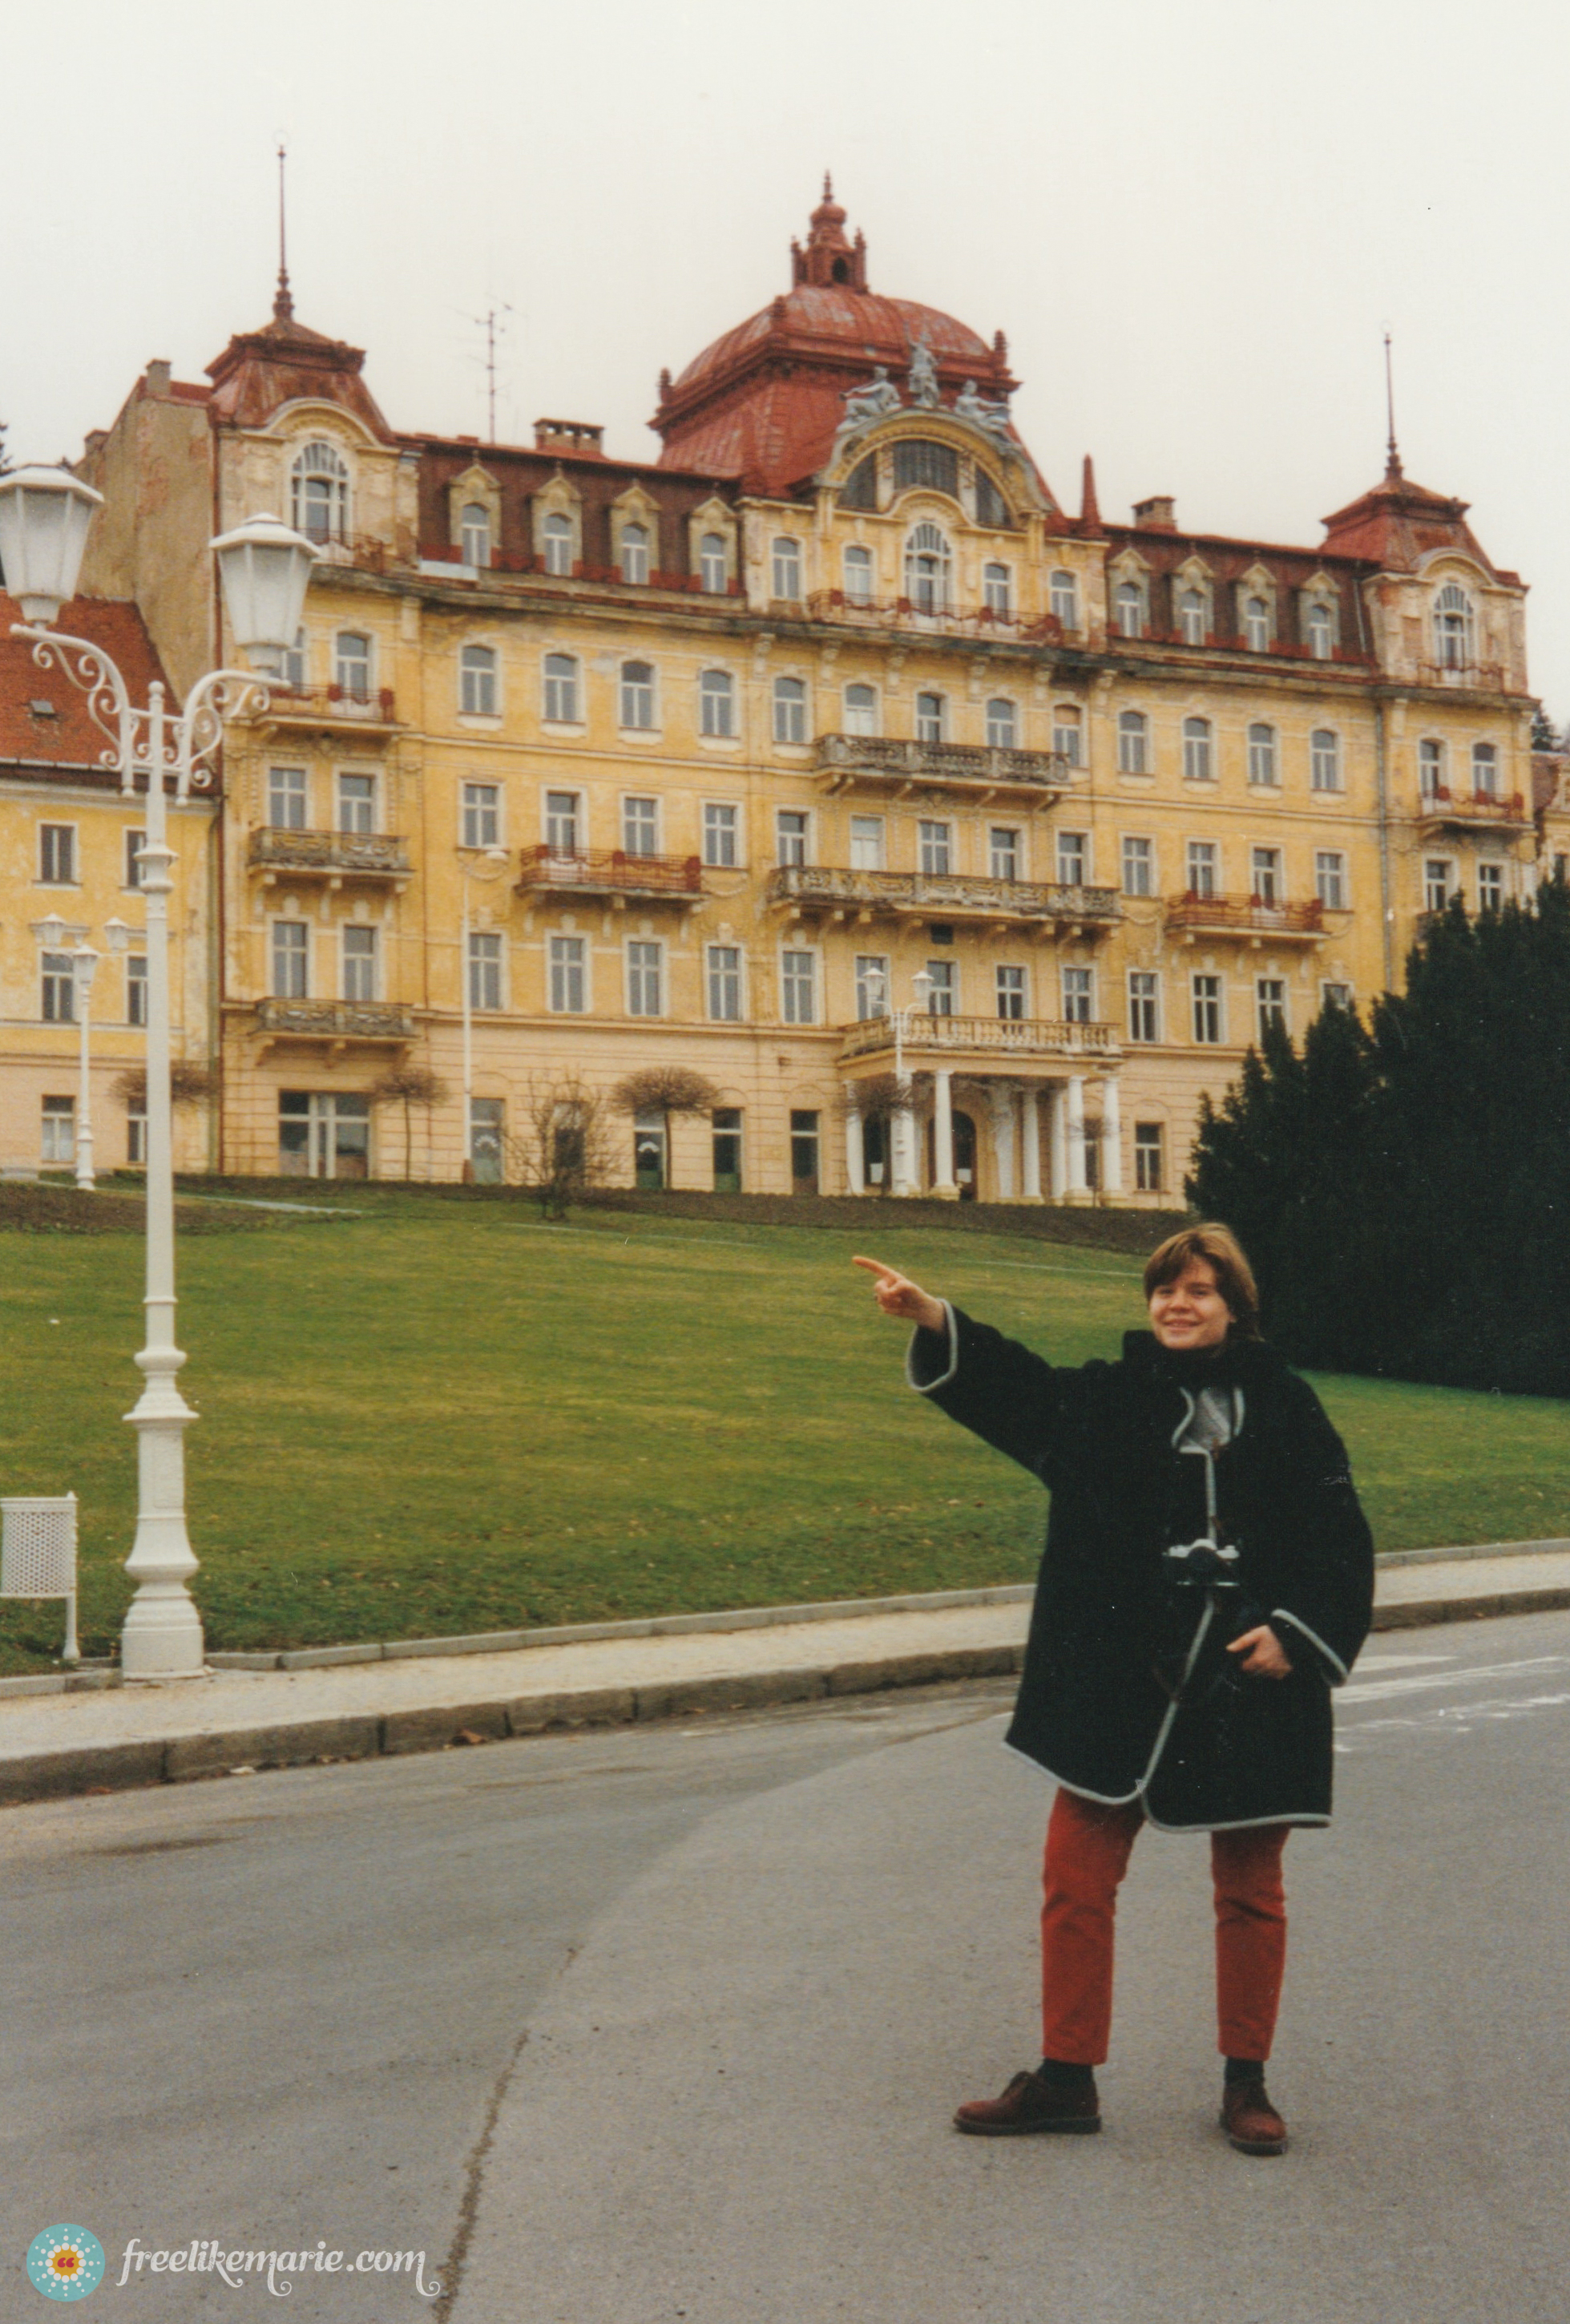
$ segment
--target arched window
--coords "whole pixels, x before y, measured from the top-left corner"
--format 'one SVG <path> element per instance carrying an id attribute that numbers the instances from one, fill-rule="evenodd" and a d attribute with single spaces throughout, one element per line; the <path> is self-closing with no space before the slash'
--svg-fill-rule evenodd
<path id="1" fill-rule="evenodd" d="M 349 512 L 349 471 L 341 455 L 331 443 L 317 439 L 305 445 L 294 461 L 291 473 L 291 519 L 294 528 L 314 542 L 343 541 L 347 536 Z"/>
<path id="2" fill-rule="evenodd" d="M 1332 608 L 1322 600 L 1315 600 L 1308 604 L 1306 613 L 1306 636 L 1312 658 L 1323 660 L 1331 659 L 1335 634 L 1335 621 Z"/>
<path id="3" fill-rule="evenodd" d="M 491 561 L 491 545 L 490 512 L 482 503 L 471 503 L 464 505 L 461 513 L 461 541 L 463 562 L 468 566 L 488 568 Z"/>
<path id="4" fill-rule="evenodd" d="M 647 584 L 649 571 L 649 537 L 647 530 L 643 524 L 634 521 L 622 525 L 620 540 L 620 570 L 624 583 L 638 585 Z"/>
<path id="5" fill-rule="evenodd" d="M 914 709 L 916 740 L 929 743 L 941 743 L 946 737 L 946 705 L 944 696 L 935 692 L 920 692 L 916 695 Z"/>
<path id="6" fill-rule="evenodd" d="M 851 508 L 871 510 L 877 506 L 877 458 L 876 454 L 868 454 L 854 468 L 842 487 L 839 495 L 840 505 Z"/>
<path id="7" fill-rule="evenodd" d="M 620 724 L 624 729 L 649 732 L 655 726 L 655 673 L 652 664 L 640 660 L 631 660 L 621 664 L 620 675 Z"/>
<path id="8" fill-rule="evenodd" d="M 460 710 L 466 715 L 494 716 L 498 710 L 497 655 L 493 649 L 482 645 L 467 645 L 463 648 L 460 656 Z"/>
<path id="9" fill-rule="evenodd" d="M 914 528 L 906 541 L 904 558 L 904 595 L 916 612 L 932 615 L 949 611 L 951 555 L 947 539 L 937 525 L 923 521 Z"/>
<path id="10" fill-rule="evenodd" d="M 728 586 L 729 567 L 726 538 L 720 533 L 709 532 L 702 536 L 699 545 L 699 566 L 702 588 L 707 594 L 725 594 Z"/>
<path id="11" fill-rule="evenodd" d="M 871 736 L 877 732 L 877 706 L 876 689 L 869 684 L 857 682 L 847 685 L 844 690 L 844 728 L 848 734 Z"/>
<path id="12" fill-rule="evenodd" d="M 987 474 L 978 466 L 975 474 L 975 493 L 976 521 L 978 525 L 995 529 L 1008 525 L 1010 521 L 1008 503 Z"/>
<path id="13" fill-rule="evenodd" d="M 1493 798 L 1498 797 L 1498 755 L 1496 748 L 1492 743 L 1483 742 L 1474 744 L 1472 752 L 1472 777 L 1474 795 L 1480 798 Z"/>
<path id="14" fill-rule="evenodd" d="M 1118 720 L 1118 764 L 1120 773 L 1143 774 L 1149 772 L 1148 721 L 1144 714 L 1132 710 L 1121 712 Z"/>
<path id="15" fill-rule="evenodd" d="M 1050 583 L 1050 603 L 1051 613 L 1064 630 L 1076 630 L 1079 625 L 1078 592 L 1075 576 L 1065 568 L 1051 572 Z"/>
<path id="16" fill-rule="evenodd" d="M 773 690 L 773 738 L 776 743 L 801 744 L 806 742 L 806 686 L 801 679 L 782 676 L 775 680 Z"/>
<path id="17" fill-rule="evenodd" d="M 716 669 L 702 671 L 700 680 L 700 733 L 708 737 L 731 737 L 735 732 L 734 705 L 735 699 L 734 681 L 730 673 Z"/>
<path id="18" fill-rule="evenodd" d="M 1251 724 L 1248 729 L 1248 780 L 1253 785 L 1275 786 L 1278 782 L 1277 737 L 1275 729 L 1268 724 Z"/>
<path id="19" fill-rule="evenodd" d="M 579 666 L 574 657 L 561 653 L 548 653 L 544 659 L 544 719 L 548 723 L 574 724 L 581 720 Z"/>
<path id="20" fill-rule="evenodd" d="M 771 558 L 772 576 L 771 594 L 775 600 L 794 602 L 801 596 L 801 555 L 799 543 L 790 537 L 778 537 L 773 543 Z"/>
<path id="21" fill-rule="evenodd" d="M 1010 617 L 1012 610 L 1011 576 L 1009 567 L 1002 562 L 987 562 L 983 568 L 984 602 L 987 612 L 996 618 L 1005 619 Z"/>
<path id="22" fill-rule="evenodd" d="M 1474 659 L 1474 629 L 1473 603 L 1465 591 L 1454 582 L 1440 588 L 1435 602 L 1434 622 L 1437 662 L 1443 668 L 1458 669 L 1470 665 Z"/>
<path id="23" fill-rule="evenodd" d="M 1247 650 L 1262 652 L 1269 650 L 1271 640 L 1270 607 L 1267 599 L 1258 595 L 1251 595 L 1244 604 L 1244 634 Z"/>
<path id="24" fill-rule="evenodd" d="M 871 602 L 873 592 L 874 563 L 871 550 L 861 544 L 846 547 L 843 556 L 843 593 L 849 604 L 865 605 Z"/>
<path id="25" fill-rule="evenodd" d="M 558 512 L 546 515 L 542 529 L 545 570 L 549 575 L 560 577 L 570 577 L 574 558 L 573 521 L 565 514 Z"/>
<path id="26" fill-rule="evenodd" d="M 1313 730 L 1310 738 L 1310 768 L 1312 790 L 1321 792 L 1339 791 L 1342 787 L 1339 738 L 1332 729 Z"/>
<path id="27" fill-rule="evenodd" d="M 1206 781 L 1211 779 L 1213 771 L 1212 747 L 1212 729 L 1209 720 L 1195 716 L 1185 719 L 1183 725 L 1183 771 L 1185 779 Z"/>
<path id="28" fill-rule="evenodd" d="M 355 632 L 338 633 L 335 642 L 335 684 L 344 697 L 359 702 L 368 701 L 371 694 L 372 663 L 372 641 L 368 636 Z"/>
<path id="29" fill-rule="evenodd" d="M 1118 586 L 1114 601 L 1117 627 L 1121 634 L 1126 638 L 1140 638 L 1144 632 L 1144 603 L 1143 591 L 1136 582 L 1125 580 Z"/>
<path id="30" fill-rule="evenodd" d="M 1419 787 L 1422 797 L 1430 799 L 1446 798 L 1445 744 L 1441 740 L 1431 738 L 1419 740 Z"/>
<path id="31" fill-rule="evenodd" d="M 1192 645 L 1204 645 L 1207 632 L 1207 609 L 1205 596 L 1201 591 L 1190 587 L 1181 594 L 1180 604 L 1180 622 L 1183 641 Z"/>
<path id="32" fill-rule="evenodd" d="M 1015 703 L 1005 697 L 997 697 L 987 701 L 986 707 L 986 737 L 987 745 L 993 748 L 1012 749 L 1016 747 L 1018 736 L 1018 715 Z"/>

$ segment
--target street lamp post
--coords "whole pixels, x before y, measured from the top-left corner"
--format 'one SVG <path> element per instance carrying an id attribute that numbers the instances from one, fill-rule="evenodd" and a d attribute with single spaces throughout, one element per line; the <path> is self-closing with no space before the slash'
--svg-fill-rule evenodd
<path id="1" fill-rule="evenodd" d="M 494 881 L 507 868 L 510 859 L 507 852 L 497 844 L 483 849 L 477 862 L 463 857 L 460 862 L 463 887 L 461 982 L 463 1146 L 462 1175 L 466 1184 L 473 1176 L 473 1011 L 471 947 L 472 926 L 472 882 Z"/>
<path id="2" fill-rule="evenodd" d="M 74 995 L 79 1028 L 78 1101 L 76 1139 L 75 1182 L 78 1189 L 89 1191 L 96 1189 L 90 1079 L 90 992 L 100 955 L 83 938 L 78 942 L 72 955 Z"/>
<path id="3" fill-rule="evenodd" d="M 145 1384 L 129 1421 L 138 1434 L 138 1518 L 127 1570 L 137 1585 L 122 1632 L 122 1669 L 128 1680 L 198 1676 L 204 1668 L 203 1627 L 187 1584 L 197 1563 L 189 1545 L 185 1513 L 183 1431 L 194 1416 L 176 1384 L 185 1356 L 176 1344 L 168 908 L 174 856 L 167 837 L 167 784 L 180 801 L 209 783 L 226 715 L 267 696 L 252 671 L 215 669 L 195 684 L 181 714 L 169 710 L 162 684 L 151 685 L 146 707 L 133 706 L 123 674 L 100 646 L 52 630 L 61 604 L 74 596 L 88 528 L 102 497 L 66 470 L 29 467 L 0 478 L 0 564 L 27 620 L 11 632 L 31 641 L 39 666 L 57 669 L 81 689 L 107 744 L 100 762 L 117 772 L 124 795 L 146 788 L 146 835 L 142 852 L 147 945 L 146 1343 L 135 1359 Z M 256 517 L 214 543 L 231 627 L 254 669 L 275 670 L 298 631 L 315 549 L 276 518 Z"/>

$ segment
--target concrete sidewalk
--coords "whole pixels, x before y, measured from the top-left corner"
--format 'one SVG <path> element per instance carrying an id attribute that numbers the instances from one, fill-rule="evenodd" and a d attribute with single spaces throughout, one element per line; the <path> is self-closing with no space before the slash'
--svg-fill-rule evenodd
<path id="1" fill-rule="evenodd" d="M 1032 1593 L 1028 1587 L 808 1609 L 776 1609 L 594 1628 L 596 1634 L 534 1632 L 529 1645 L 466 1651 L 363 1648 L 358 1658 L 308 1667 L 219 1670 L 199 1680 L 151 1684 L 25 1683 L 0 1694 L 0 1804 L 276 1767 L 479 1744 L 562 1727 L 695 1716 L 909 1685 L 1012 1674 L 1021 1667 Z M 1376 1585 L 1376 1630 L 1570 1607 L 1570 1541 L 1446 1553 L 1419 1553 L 1382 1561 Z"/>

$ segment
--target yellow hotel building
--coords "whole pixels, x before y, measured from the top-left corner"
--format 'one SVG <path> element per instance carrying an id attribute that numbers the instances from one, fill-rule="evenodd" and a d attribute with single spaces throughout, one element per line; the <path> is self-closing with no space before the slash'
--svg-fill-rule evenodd
<path id="1" fill-rule="evenodd" d="M 622 1176 L 684 1186 L 1163 1204 L 1180 1199 L 1201 1093 L 1219 1096 L 1272 1017 L 1299 1036 L 1327 1000 L 1363 1004 L 1399 977 L 1420 918 L 1458 890 L 1477 908 L 1528 892 L 1536 875 L 1522 583 L 1490 563 L 1456 502 L 1409 483 L 1397 459 L 1307 548 L 1186 532 L 1165 498 L 1105 521 L 1088 465 L 1072 512 L 1041 474 L 1011 420 L 1007 346 L 936 310 L 869 290 L 866 248 L 826 189 L 785 290 L 660 385 L 657 462 L 617 460 L 592 424 L 542 420 L 528 447 L 394 431 L 368 392 L 360 352 L 298 325 L 283 281 L 271 324 L 234 340 L 198 387 L 153 364 L 81 470 L 106 494 L 83 588 L 134 601 L 179 689 L 226 650 L 207 540 L 257 510 L 276 510 L 321 545 L 301 635 L 267 714 L 230 733 L 211 899 L 223 1076 L 210 1148 L 228 1172 L 400 1173 L 404 1126 L 367 1095 L 392 1065 L 431 1069 L 450 1094 L 416 1115 L 417 1174 L 503 1173 L 529 1094 L 569 1067 L 601 1088 L 651 1064 L 695 1067 L 719 1093 L 713 1116 L 625 1125 Z M 472 1108 L 463 1102 L 464 978 L 471 1001 Z"/>

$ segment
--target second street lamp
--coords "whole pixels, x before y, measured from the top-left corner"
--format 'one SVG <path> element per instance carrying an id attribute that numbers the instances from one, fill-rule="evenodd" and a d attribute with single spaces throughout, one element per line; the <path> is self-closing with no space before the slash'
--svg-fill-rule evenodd
<path id="1" fill-rule="evenodd" d="M 141 854 L 147 939 L 146 1247 L 146 1342 L 136 1358 L 145 1385 L 129 1421 L 138 1433 L 138 1518 L 127 1569 L 137 1586 L 122 1633 L 122 1669 L 128 1680 L 200 1675 L 205 1654 L 201 1620 L 187 1585 L 197 1566 L 186 1525 L 183 1431 L 194 1416 L 176 1384 L 186 1356 L 176 1343 L 168 907 L 175 857 L 167 838 L 167 788 L 181 801 L 209 783 L 226 715 L 266 691 L 250 671 L 215 670 L 196 682 L 180 714 L 168 709 L 162 683 L 152 685 L 146 706 L 133 706 L 122 673 L 101 646 L 52 631 L 60 605 L 74 595 L 88 526 L 101 497 L 65 469 L 26 468 L 0 478 L 0 552 L 9 588 L 30 619 L 12 632 L 30 641 L 39 665 L 56 668 L 80 688 L 110 747 L 103 754 L 127 796 L 146 789 L 146 834 Z M 214 544 L 235 641 L 257 668 L 274 668 L 298 630 L 316 550 L 274 517 L 255 518 Z"/>
<path id="2" fill-rule="evenodd" d="M 79 1190 L 96 1189 L 90 1079 L 90 994 L 100 955 L 82 938 L 78 942 L 72 954 L 74 997 L 79 1029 L 79 1058 L 78 1118 L 75 1143 L 75 1182 Z"/>

